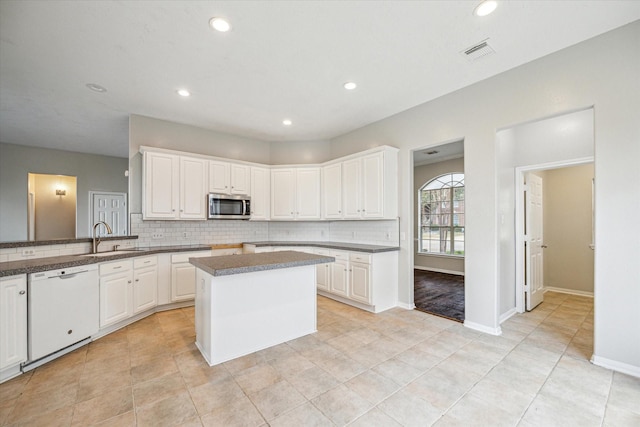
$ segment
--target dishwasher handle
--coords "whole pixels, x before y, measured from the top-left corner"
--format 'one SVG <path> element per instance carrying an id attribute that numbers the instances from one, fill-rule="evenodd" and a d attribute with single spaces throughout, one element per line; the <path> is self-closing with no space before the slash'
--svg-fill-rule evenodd
<path id="1" fill-rule="evenodd" d="M 58 277 L 56 278 L 63 279 L 67 279 L 76 277 L 79 274 L 85 273 L 89 270 L 83 270 L 85 271 L 80 271 L 68 274 L 62 274 L 55 276 L 51 277 L 53 278 Z"/>

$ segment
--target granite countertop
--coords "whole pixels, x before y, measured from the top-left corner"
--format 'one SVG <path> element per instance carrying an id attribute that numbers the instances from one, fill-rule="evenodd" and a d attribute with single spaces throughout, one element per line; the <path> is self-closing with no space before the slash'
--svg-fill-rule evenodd
<path id="1" fill-rule="evenodd" d="M 401 248 L 397 246 L 386 246 L 338 242 L 316 241 L 261 241 L 259 242 L 244 242 L 248 245 L 255 245 L 256 247 L 275 246 L 290 246 L 294 247 L 299 246 L 305 246 L 344 250 L 360 252 L 373 253 L 397 251 Z"/>
<path id="2" fill-rule="evenodd" d="M 193 258 L 188 259 L 190 263 L 213 276 L 223 276 L 269 270 L 327 263 L 336 261 L 334 257 L 323 256 L 293 251 L 281 251 L 264 253 Z"/>
<path id="3" fill-rule="evenodd" d="M 0 263 L 0 277 L 4 277 L 21 274 L 26 274 L 84 265 L 142 256 L 162 253 L 187 252 L 212 249 L 212 245 L 177 245 L 173 246 L 162 246 L 146 248 L 137 248 L 134 250 L 122 250 L 106 252 L 101 252 L 99 256 L 92 256 L 92 254 L 78 255 L 69 255 L 48 257 L 14 261 Z M 111 255 L 101 255 L 107 253 Z"/>

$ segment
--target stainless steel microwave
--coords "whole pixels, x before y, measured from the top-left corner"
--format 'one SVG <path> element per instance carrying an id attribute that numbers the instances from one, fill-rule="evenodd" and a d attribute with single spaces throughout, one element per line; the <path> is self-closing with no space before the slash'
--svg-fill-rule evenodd
<path id="1" fill-rule="evenodd" d="M 246 220 L 250 219 L 250 214 L 251 210 L 250 203 L 250 197 L 245 195 L 229 195 L 213 193 L 208 193 L 208 219 L 241 219 Z"/>

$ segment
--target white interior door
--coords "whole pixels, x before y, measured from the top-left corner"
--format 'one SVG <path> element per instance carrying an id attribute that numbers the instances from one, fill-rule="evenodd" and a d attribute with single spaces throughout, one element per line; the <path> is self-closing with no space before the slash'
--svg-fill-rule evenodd
<path id="1" fill-rule="evenodd" d="M 526 246 L 525 265 L 525 278 L 526 310 L 530 311 L 543 301 L 543 216 L 543 181 L 541 177 L 532 173 L 528 173 L 526 177 L 526 190 L 525 194 L 526 206 L 526 235 L 525 242 Z"/>
<path id="2" fill-rule="evenodd" d="M 92 194 L 91 216 L 92 220 L 90 228 L 98 221 L 105 221 L 112 229 L 114 236 L 123 235 L 127 235 L 127 220 L 126 197 L 126 193 L 100 193 L 96 192 Z M 105 228 L 101 225 L 98 233 L 103 236 L 107 234 Z M 91 235 L 92 230 L 89 231 Z"/>

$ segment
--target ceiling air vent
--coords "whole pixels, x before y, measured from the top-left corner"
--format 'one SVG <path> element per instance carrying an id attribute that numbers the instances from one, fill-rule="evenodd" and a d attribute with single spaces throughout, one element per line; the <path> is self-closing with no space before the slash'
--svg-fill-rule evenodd
<path id="1" fill-rule="evenodd" d="M 488 39 L 468 48 L 461 53 L 470 61 L 474 61 L 482 57 L 495 53 L 495 51 L 488 43 Z"/>

